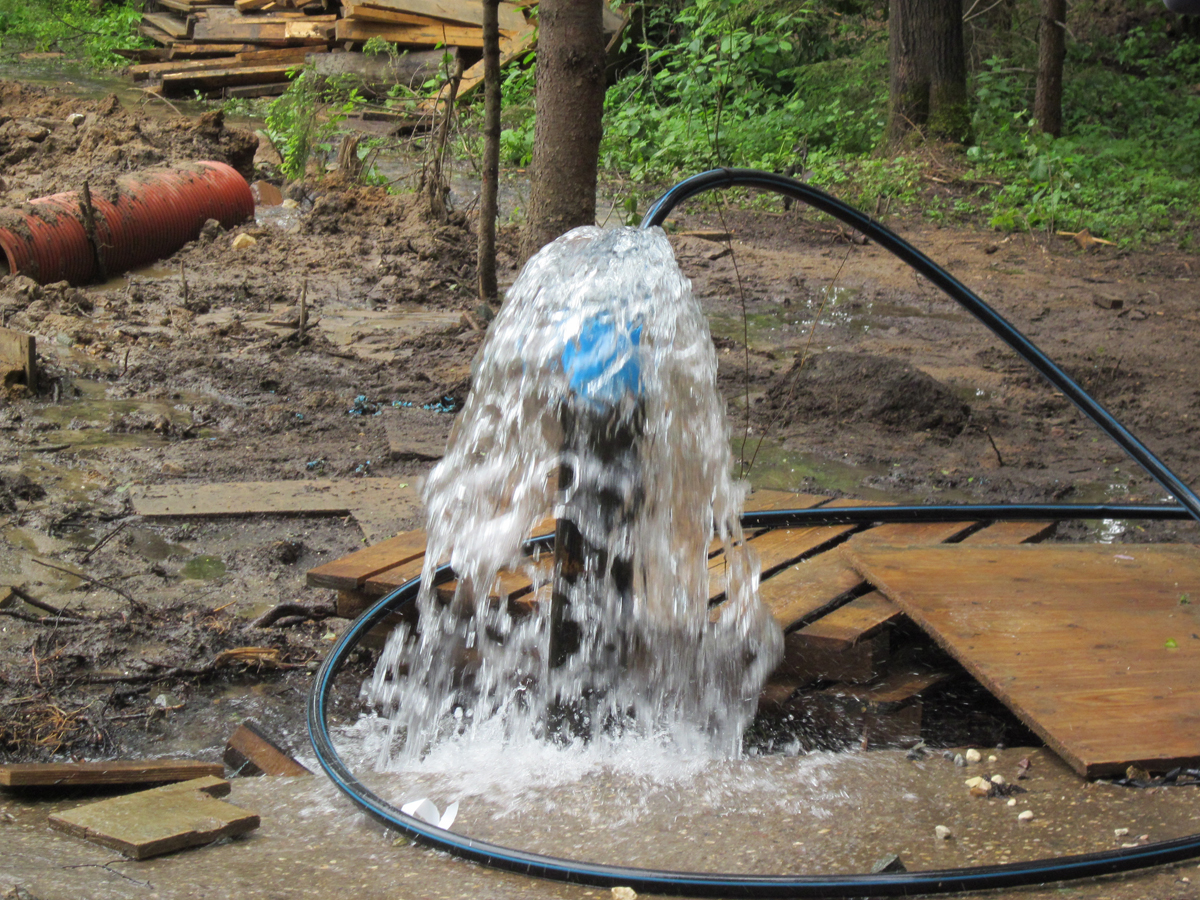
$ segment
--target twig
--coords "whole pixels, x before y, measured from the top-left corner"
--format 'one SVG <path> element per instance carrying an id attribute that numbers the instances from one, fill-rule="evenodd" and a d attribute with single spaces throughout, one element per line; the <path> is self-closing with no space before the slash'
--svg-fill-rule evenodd
<path id="1" fill-rule="evenodd" d="M 127 600 L 135 612 L 143 611 L 146 607 L 141 602 L 136 600 L 131 594 L 121 589 L 82 573 L 48 563 L 34 558 L 34 562 L 45 567 L 50 568 L 81 579 L 88 583 L 113 592 Z"/>
<path id="2" fill-rule="evenodd" d="M 298 339 L 301 343 L 304 339 L 307 326 L 307 277 L 304 277 L 299 302 Z"/>
<path id="3" fill-rule="evenodd" d="M 81 559 L 83 563 L 87 562 L 91 557 L 95 553 L 110 541 L 114 537 L 127 527 L 130 520 L 126 519 L 102 538 L 90 549 L 86 553 Z"/>
<path id="4" fill-rule="evenodd" d="M 9 586 L 12 593 L 30 605 L 51 614 L 52 616 L 61 617 L 67 616 L 67 611 L 39 599 L 31 595 L 22 588 L 15 586 Z"/>
<path id="5" fill-rule="evenodd" d="M 138 88 L 142 91 L 150 98 L 157 99 L 165 103 L 181 117 L 186 118 L 185 114 L 181 112 L 178 108 L 166 98 L 146 88 Z"/>
<path id="6" fill-rule="evenodd" d="M 189 292 L 184 261 L 180 259 L 179 270 L 181 283 L 182 305 L 186 307 L 189 300 Z"/>
<path id="7" fill-rule="evenodd" d="M 1004 461 L 998 448 L 988 429 L 984 428 L 984 432 L 995 453 L 1000 467 L 1004 467 L 1005 465 Z"/>
<path id="8" fill-rule="evenodd" d="M 63 616 L 39 616 L 15 610 L 0 609 L 0 616 L 5 616 L 34 624 L 52 626 L 86 624 L 85 619 Z"/>

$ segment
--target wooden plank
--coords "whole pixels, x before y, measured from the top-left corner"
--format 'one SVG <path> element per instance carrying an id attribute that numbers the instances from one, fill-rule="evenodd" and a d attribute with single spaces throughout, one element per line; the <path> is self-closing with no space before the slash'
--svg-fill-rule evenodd
<path id="1" fill-rule="evenodd" d="M 32 390 L 37 390 L 36 340 L 33 335 L 7 328 L 0 327 L 0 363 L 6 371 L 20 373 L 26 385 Z"/>
<path id="2" fill-rule="evenodd" d="M 806 682 L 822 680 L 853 684 L 871 683 L 884 672 L 890 649 L 890 636 L 885 630 L 847 644 L 840 641 L 828 641 L 800 630 L 785 634 L 783 657 L 775 672 Z"/>
<path id="3" fill-rule="evenodd" d="M 1047 545 L 1000 547 L 969 546 L 889 548 L 855 547 L 849 560 L 1080 773 L 1089 777 L 1118 774 L 1132 763 L 1155 772 L 1200 763 L 1200 639 L 1200 602 L 1200 553 L 1193 545 Z"/>
<path id="4" fill-rule="evenodd" d="M 482 31 L 478 28 L 450 24 L 434 27 L 367 22 L 351 19 L 341 19 L 336 24 L 336 40 L 341 41 L 365 41 L 377 37 L 402 45 L 428 47 L 440 45 L 464 47 L 482 49 Z"/>
<path id="5" fill-rule="evenodd" d="M 367 579 L 361 589 L 365 596 L 372 598 L 377 598 L 396 589 L 411 580 L 421 575 L 424 561 L 422 557 L 401 565 L 392 567 Z"/>
<path id="6" fill-rule="evenodd" d="M 285 38 L 290 41 L 311 40 L 329 41 L 334 39 L 336 28 L 335 23 L 313 21 L 318 17 L 309 17 L 303 20 L 288 21 L 285 25 Z"/>
<path id="7" fill-rule="evenodd" d="M 223 759 L 237 776 L 262 776 L 296 777 L 310 775 L 310 771 L 268 737 L 256 723 L 248 720 L 238 727 L 227 741 Z"/>
<path id="8" fill-rule="evenodd" d="M 439 27 L 443 23 L 436 19 L 390 9 L 352 3 L 343 3 L 343 17 L 370 22 L 379 22 L 395 24 L 422 26 L 428 28 Z"/>
<path id="9" fill-rule="evenodd" d="M 219 778 L 203 778 L 93 803 L 49 816 L 49 822 L 52 828 L 115 850 L 133 859 L 142 859 L 243 834 L 258 827 L 260 816 L 214 798 L 228 794 L 229 783 Z"/>
<path id="10" fill-rule="evenodd" d="M 929 523 L 920 525 L 898 524 L 884 525 L 856 535 L 840 547 L 783 569 L 760 585 L 760 596 L 785 632 L 818 617 L 822 610 L 830 609 L 847 595 L 865 588 L 863 580 L 843 556 L 845 546 L 873 544 L 880 541 L 919 544 L 950 540 L 971 527 L 971 523 Z"/>
<path id="11" fill-rule="evenodd" d="M 186 39 L 191 36 L 188 22 L 168 13 L 145 13 L 142 20 L 177 40 Z"/>
<path id="12" fill-rule="evenodd" d="M 134 81 L 142 81 L 149 77 L 163 73 L 197 71 L 208 69 L 216 69 L 239 65 L 239 58 L 235 55 L 191 60 L 174 60 L 136 65 L 128 67 L 128 72 Z"/>
<path id="13" fill-rule="evenodd" d="M 404 14 L 463 25 L 471 25 L 481 28 L 483 11 L 481 3 L 476 0 L 361 0 L 360 4 Z M 521 9 L 508 2 L 500 2 L 498 12 L 499 26 L 502 31 L 517 31 L 527 28 L 528 24 Z"/>
<path id="14" fill-rule="evenodd" d="M 354 590 L 359 588 L 371 577 L 387 569 L 407 563 L 424 556 L 426 541 L 426 532 L 421 529 L 403 533 L 308 571 L 306 579 L 307 586 L 340 590 Z"/>
<path id="15" fill-rule="evenodd" d="M 188 43 L 173 45 L 167 52 L 167 59 L 189 59 L 203 57 L 212 57 L 238 54 L 256 49 L 256 45 L 244 44 L 239 45 L 220 43 L 215 44 L 207 43 Z"/>
<path id="16" fill-rule="evenodd" d="M 0 786 L 16 788 L 156 784 L 185 781 L 208 776 L 220 776 L 225 772 L 222 764 L 191 760 L 160 759 L 156 760 L 116 760 L 96 762 L 47 763 L 16 763 L 0 765 Z"/>
<path id="17" fill-rule="evenodd" d="M 994 523 L 964 538 L 960 543 L 965 545 L 988 544 L 1010 544 L 1037 543 L 1053 535 L 1057 527 L 1057 522 L 1022 522 L 1014 521 Z"/>
<path id="18" fill-rule="evenodd" d="M 170 517 L 272 514 L 288 515 L 307 514 L 346 515 L 357 509 L 386 501 L 412 497 L 414 491 L 407 482 L 389 478 L 365 478 L 340 480 L 309 480 L 204 484 L 172 484 L 137 487 L 131 493 L 135 513 L 148 517 Z"/>
<path id="19" fill-rule="evenodd" d="M 287 83 L 274 84 L 231 86 L 224 88 L 223 96 L 227 98 L 238 97 L 251 98 L 282 95 L 286 91 Z"/>
<path id="20" fill-rule="evenodd" d="M 143 36 L 155 42 L 165 46 L 173 45 L 176 39 L 166 32 L 150 23 L 145 21 L 141 21 L 138 26 L 138 32 Z"/>
<path id="21" fill-rule="evenodd" d="M 828 650 L 848 650 L 860 641 L 872 636 L 903 615 L 901 610 L 877 590 L 852 600 L 808 626 L 794 633 L 806 640 L 820 642 Z"/>
<path id="22" fill-rule="evenodd" d="M 500 62 L 501 68 L 522 57 L 535 47 L 537 32 L 533 27 L 507 34 L 502 33 L 500 44 L 501 57 Z M 462 77 L 457 95 L 458 101 L 462 101 L 483 83 L 484 77 L 483 60 L 466 69 Z M 433 100 L 423 102 L 421 108 L 426 111 L 437 106 Z"/>

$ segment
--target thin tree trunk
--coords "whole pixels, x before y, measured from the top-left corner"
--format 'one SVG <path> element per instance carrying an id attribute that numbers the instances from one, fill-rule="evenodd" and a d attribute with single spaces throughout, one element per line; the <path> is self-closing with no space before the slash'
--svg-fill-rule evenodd
<path id="1" fill-rule="evenodd" d="M 597 173 L 605 83 L 605 47 L 602 28 L 602 0 L 541 0 L 539 16 L 536 113 L 529 214 L 522 249 L 526 257 L 575 226 L 594 223 Z"/>
<path id="2" fill-rule="evenodd" d="M 1065 56 L 1065 34 L 1066 0 L 1041 0 L 1041 18 L 1039 28 L 1039 52 L 1034 112 L 1037 127 L 1043 132 L 1056 137 L 1062 136 L 1062 105 L 1063 71 Z"/>
<path id="3" fill-rule="evenodd" d="M 484 145 L 478 238 L 479 297 L 486 302 L 497 298 L 498 290 L 496 272 L 496 223 L 498 211 L 498 179 L 501 131 L 501 94 L 498 14 L 499 0 L 483 0 L 483 46 L 485 106 L 484 115 Z"/>

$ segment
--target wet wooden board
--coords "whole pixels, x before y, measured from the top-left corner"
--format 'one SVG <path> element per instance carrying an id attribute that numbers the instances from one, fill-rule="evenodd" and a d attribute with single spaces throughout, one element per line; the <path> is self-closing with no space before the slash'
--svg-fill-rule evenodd
<path id="1" fill-rule="evenodd" d="M 0 328 L 0 363 L 6 383 L 9 372 L 22 373 L 25 383 L 31 390 L 36 389 L 37 381 L 36 358 L 36 340 L 33 335 L 7 328 Z"/>
<path id="2" fill-rule="evenodd" d="M 310 771 L 268 737 L 254 721 L 246 721 L 236 729 L 227 742 L 223 758 L 237 776 L 270 776 L 297 777 L 311 775 Z"/>
<path id="3" fill-rule="evenodd" d="M 310 570 L 307 574 L 307 586 L 343 590 L 359 589 L 371 577 L 391 568 L 405 564 L 424 555 L 426 543 L 426 532 L 421 529 L 403 533 Z"/>
<path id="4" fill-rule="evenodd" d="M 49 816 L 49 822 L 52 828 L 115 850 L 133 859 L 142 859 L 243 834 L 259 826 L 259 816 L 215 798 L 229 794 L 229 783 L 220 778 L 208 777 L 101 801 Z"/>
<path id="5" fill-rule="evenodd" d="M 760 585 L 760 596 L 785 632 L 814 620 L 863 585 L 863 579 L 843 556 L 844 547 L 858 543 L 876 543 L 881 541 L 918 545 L 950 540 L 971 527 L 971 523 L 930 523 L 917 525 L 901 524 L 884 525 L 853 536 L 842 546 L 783 569 Z"/>
<path id="6" fill-rule="evenodd" d="M 1043 545 L 1035 547 L 856 547 L 848 559 L 1079 772 L 1088 777 L 1118 774 L 1134 763 L 1155 772 L 1200 763 L 1200 637 L 1200 559 L 1193 545 Z"/>
<path id="7" fill-rule="evenodd" d="M 357 5 L 368 6 L 401 14 L 465 25 L 482 26 L 482 4 L 476 0 L 360 0 Z M 497 5 L 500 30 L 513 30 L 528 27 L 523 12 L 510 2 L 502 2 Z"/>
<path id="8" fill-rule="evenodd" d="M 13 788 L 156 784 L 185 781 L 208 776 L 221 776 L 224 771 L 223 765 L 195 760 L 117 760 L 94 762 L 0 764 L 0 785 Z"/>
<path id="9" fill-rule="evenodd" d="M 341 19 L 336 24 L 336 39 L 340 41 L 364 41 L 377 37 L 397 44 L 419 46 L 431 46 L 443 45 L 478 49 L 482 47 L 482 30 L 476 27 L 447 24 L 432 27 L 375 22 L 367 22 L 354 19 Z"/>

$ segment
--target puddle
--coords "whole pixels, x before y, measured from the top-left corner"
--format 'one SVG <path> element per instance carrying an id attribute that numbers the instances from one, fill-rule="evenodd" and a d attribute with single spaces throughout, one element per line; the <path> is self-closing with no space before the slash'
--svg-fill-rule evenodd
<path id="1" fill-rule="evenodd" d="M 753 434 L 746 443 L 744 459 L 747 466 L 754 460 L 748 477 L 755 488 L 804 492 L 834 491 L 869 500 L 895 500 L 897 496 L 864 486 L 862 481 L 871 477 L 882 477 L 890 470 L 884 466 L 858 466 L 826 459 L 815 455 L 787 449 L 775 441 L 765 439 L 760 443 Z M 743 457 L 741 436 L 736 436 L 733 441 L 735 475 L 739 471 Z"/>
<path id="2" fill-rule="evenodd" d="M 131 549 L 147 560 L 153 562 L 158 562 L 171 558 L 183 558 L 188 556 L 192 553 L 187 547 L 181 544 L 168 541 L 154 531 L 144 528 L 132 528 L 127 531 L 131 538 Z"/>
<path id="3" fill-rule="evenodd" d="M 185 562 L 179 574 L 185 579 L 202 580 L 212 580 L 222 577 L 227 571 L 226 564 L 216 556 L 200 555 L 192 558 Z"/>

